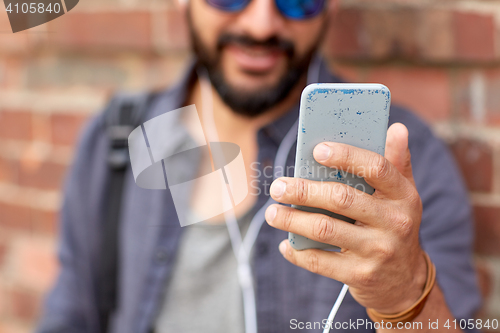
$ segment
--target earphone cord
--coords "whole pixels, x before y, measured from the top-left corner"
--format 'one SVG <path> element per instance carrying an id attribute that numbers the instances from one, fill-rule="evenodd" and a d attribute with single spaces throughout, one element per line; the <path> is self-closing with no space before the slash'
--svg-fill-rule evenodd
<path id="1" fill-rule="evenodd" d="M 255 293 L 253 279 L 250 264 L 249 252 L 244 248 L 242 237 L 235 214 L 235 208 L 232 200 L 233 209 L 224 212 L 224 216 L 230 239 L 231 245 L 237 261 L 237 274 L 240 287 L 242 291 L 245 328 L 245 333 L 257 333 L 257 323 Z M 208 143 L 213 142 L 219 142 L 214 120 L 213 111 L 212 92 L 208 75 L 203 67 L 197 70 L 200 78 L 202 101 L 202 116 Z M 224 158 L 224 154 L 219 154 L 220 158 Z M 225 174 L 225 179 L 231 175 Z M 251 223 L 254 223 L 255 216 Z M 221 161 L 225 165 L 225 161 Z M 230 190 L 228 185 L 228 192 Z"/>
<path id="2" fill-rule="evenodd" d="M 237 267 L 238 278 L 243 298 L 245 325 L 245 333 L 257 333 L 257 321 L 255 291 L 253 277 L 250 262 L 250 254 L 262 225 L 265 220 L 265 212 L 268 206 L 276 202 L 270 196 L 265 204 L 259 209 L 253 218 L 243 240 L 237 221 L 234 208 L 227 211 L 224 214 L 233 251 L 237 260 Z M 200 79 L 202 98 L 202 115 L 205 126 L 205 133 L 209 139 L 208 141 L 219 142 L 214 119 L 211 83 L 205 68 L 197 68 L 197 74 Z M 286 165 L 287 158 L 296 140 L 296 136 L 298 125 L 298 118 L 288 131 L 279 147 L 275 158 L 273 175 L 274 179 L 281 177 Z M 319 81 L 319 57 L 316 55 L 309 68 L 307 82 L 312 83 L 316 77 Z M 332 310 L 328 319 L 328 323 L 333 322 L 334 317 L 347 291 L 348 287 L 345 284 Z M 281 171 L 281 175 L 276 173 L 276 170 Z M 330 331 L 325 329 L 324 333 L 328 333 Z"/>
<path id="3" fill-rule="evenodd" d="M 331 328 L 333 327 L 333 322 L 338 311 L 340 307 L 349 288 L 349 286 L 345 284 L 344 284 L 330 313 L 327 320 L 327 323 L 324 328 L 323 333 L 329 333 Z"/>

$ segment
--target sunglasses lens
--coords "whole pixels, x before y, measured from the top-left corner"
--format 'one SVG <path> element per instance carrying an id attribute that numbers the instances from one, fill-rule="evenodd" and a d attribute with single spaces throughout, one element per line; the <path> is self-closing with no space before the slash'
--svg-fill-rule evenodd
<path id="1" fill-rule="evenodd" d="M 299 20 L 313 17 L 320 13 L 324 9 L 325 0 L 275 0 L 278 8 L 283 15 L 289 18 Z M 251 0 L 206 0 L 209 5 L 224 11 L 238 11 L 243 9 Z"/>
<path id="2" fill-rule="evenodd" d="M 304 19 L 313 17 L 320 13 L 323 9 L 325 1 L 323 0 L 276 0 L 276 4 L 279 10 L 286 16 L 292 19 Z"/>
<path id="3" fill-rule="evenodd" d="M 242 9 L 247 5 L 250 0 L 206 0 L 208 4 L 219 9 L 226 11 L 237 11 Z"/>

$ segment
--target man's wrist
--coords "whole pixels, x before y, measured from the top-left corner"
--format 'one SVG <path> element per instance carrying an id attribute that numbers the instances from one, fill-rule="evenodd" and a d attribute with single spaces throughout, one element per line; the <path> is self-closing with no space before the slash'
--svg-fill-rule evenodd
<path id="1" fill-rule="evenodd" d="M 404 322 L 411 321 L 419 315 L 425 305 L 428 296 L 435 285 L 436 271 L 435 267 L 426 253 L 422 251 L 426 270 L 426 275 L 423 288 L 417 300 L 402 311 L 396 312 L 381 313 L 373 309 L 367 309 L 367 312 L 370 318 L 374 321 L 379 322 L 383 320 L 387 322 Z M 416 277 L 414 282 L 419 283 L 416 279 L 419 277 Z"/>
<path id="2" fill-rule="evenodd" d="M 415 269 L 413 273 L 413 278 L 410 284 L 407 289 L 408 291 L 405 296 L 405 300 L 393 308 L 391 312 L 386 313 L 396 313 L 407 309 L 411 306 L 420 298 L 424 291 L 428 276 L 428 265 L 426 259 L 427 254 L 421 249 L 416 261 L 416 265 Z"/>
<path id="3" fill-rule="evenodd" d="M 381 303 L 379 307 L 373 308 L 378 312 L 388 314 L 398 313 L 407 309 L 419 299 L 423 292 L 427 279 L 427 273 L 428 273 L 426 260 L 425 256 L 426 256 L 425 252 L 419 247 L 417 251 L 418 254 L 414 260 L 415 260 L 414 268 L 410 272 L 409 282 L 405 284 L 400 284 L 399 286 L 392 288 L 393 292 L 387 295 L 388 299 Z"/>

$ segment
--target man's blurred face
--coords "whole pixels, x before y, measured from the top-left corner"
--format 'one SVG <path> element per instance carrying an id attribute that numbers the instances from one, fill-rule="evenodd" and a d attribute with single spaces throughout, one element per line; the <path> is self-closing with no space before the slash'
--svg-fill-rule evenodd
<path id="1" fill-rule="evenodd" d="M 213 7 L 204 0 L 190 0 L 188 8 L 188 21 L 194 50 L 201 64 L 206 67 L 213 85 L 226 104 L 238 113 L 253 117 L 264 112 L 284 99 L 306 72 L 311 58 L 317 48 L 326 24 L 326 9 L 315 17 L 303 20 L 293 20 L 283 17 L 276 6 L 274 0 L 253 0 L 240 12 L 226 12 Z"/>

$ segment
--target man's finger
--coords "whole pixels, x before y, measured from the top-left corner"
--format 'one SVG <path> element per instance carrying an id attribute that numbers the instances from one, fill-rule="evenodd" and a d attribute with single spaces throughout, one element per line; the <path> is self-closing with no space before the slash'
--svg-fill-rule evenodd
<path id="1" fill-rule="evenodd" d="M 408 131 L 405 125 L 398 123 L 394 123 L 388 128 L 385 150 L 385 157 L 397 168 L 399 172 L 414 184 L 413 174 L 412 171 L 411 156 L 408 144 Z"/>
<path id="2" fill-rule="evenodd" d="M 285 259 L 289 261 L 293 264 L 314 273 L 331 278 L 350 285 L 351 280 L 354 275 L 352 271 L 353 267 L 352 262 L 350 263 L 349 257 L 342 253 L 315 249 L 309 249 L 300 251 L 293 249 L 288 240 L 284 240 L 279 244 L 279 249 Z"/>
<path id="3" fill-rule="evenodd" d="M 406 197 L 411 191 L 413 187 L 411 183 L 398 170 L 391 162 L 381 155 L 371 151 L 340 143 L 328 142 L 323 142 L 315 147 L 313 154 L 315 159 L 320 163 L 328 167 L 339 169 L 364 178 L 366 182 L 376 189 L 381 194 L 385 197 L 396 199 L 400 199 Z"/>
<path id="4" fill-rule="evenodd" d="M 362 222 L 368 224 L 376 225 L 393 218 L 394 208 L 390 203 L 386 201 L 363 192 L 345 184 L 334 182 L 323 182 L 308 180 L 300 178 L 282 177 L 277 179 L 271 184 L 270 193 L 273 199 L 282 203 L 310 207 L 321 208 Z"/>
<path id="5" fill-rule="evenodd" d="M 267 208 L 265 217 L 267 222 L 272 226 L 278 229 L 298 234 L 319 242 L 334 245 L 346 249 L 357 251 L 361 251 L 367 243 L 368 236 L 365 228 L 351 224 L 347 222 L 332 218 L 323 214 L 306 212 L 286 206 L 275 204 Z"/>

